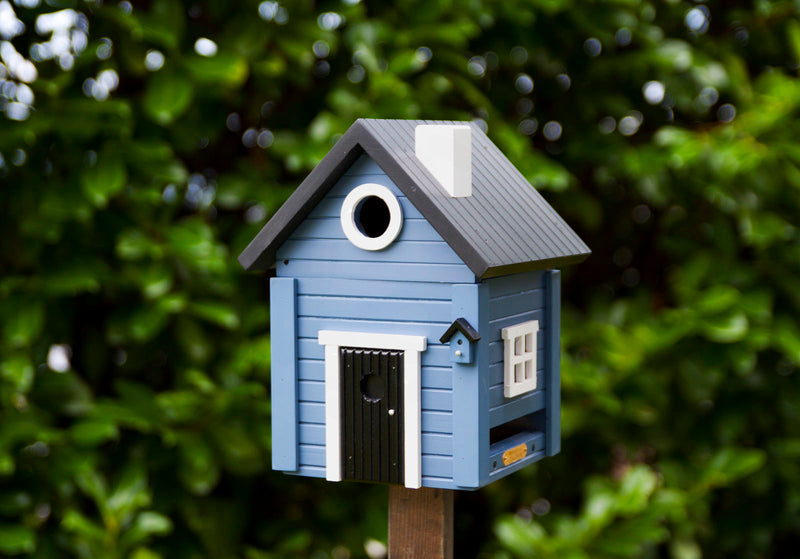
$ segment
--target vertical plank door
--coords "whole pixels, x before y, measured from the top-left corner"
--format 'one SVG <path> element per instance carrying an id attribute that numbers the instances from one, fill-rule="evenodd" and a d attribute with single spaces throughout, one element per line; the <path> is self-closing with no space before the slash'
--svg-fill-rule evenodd
<path id="1" fill-rule="evenodd" d="M 403 351 L 342 347 L 340 352 L 342 379 L 342 463 L 343 479 L 398 484 L 403 484 L 403 387 L 402 383 Z"/>

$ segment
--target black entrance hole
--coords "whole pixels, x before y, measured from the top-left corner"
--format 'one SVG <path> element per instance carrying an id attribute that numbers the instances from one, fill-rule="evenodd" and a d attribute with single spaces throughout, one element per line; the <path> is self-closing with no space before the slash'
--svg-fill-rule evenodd
<path id="1" fill-rule="evenodd" d="M 384 397 L 386 389 L 384 380 L 379 376 L 375 374 L 369 374 L 362 378 L 360 385 L 361 392 L 365 400 L 372 402 L 378 402 Z"/>
<path id="2" fill-rule="evenodd" d="M 385 201 L 377 196 L 367 196 L 358 204 L 355 216 L 355 221 L 360 231 L 366 236 L 372 238 L 377 238 L 384 234 L 388 228 L 390 223 L 390 211 Z"/>

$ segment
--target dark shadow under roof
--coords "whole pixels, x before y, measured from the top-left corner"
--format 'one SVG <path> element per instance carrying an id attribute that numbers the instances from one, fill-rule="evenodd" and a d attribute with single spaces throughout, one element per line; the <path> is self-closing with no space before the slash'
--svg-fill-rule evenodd
<path id="1" fill-rule="evenodd" d="M 271 268 L 278 249 L 360 155 L 366 153 L 380 166 L 478 278 L 564 266 L 582 261 L 591 253 L 588 247 L 479 128 L 472 122 L 360 119 L 355 122 L 250 243 L 238 258 L 247 271 Z M 472 197 L 451 198 L 414 154 L 414 128 L 421 124 L 468 124 L 472 130 Z"/>

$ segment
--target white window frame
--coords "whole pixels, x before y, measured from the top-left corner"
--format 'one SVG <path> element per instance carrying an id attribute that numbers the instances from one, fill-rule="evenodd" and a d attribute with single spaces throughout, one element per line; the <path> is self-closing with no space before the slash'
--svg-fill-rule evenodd
<path id="1" fill-rule="evenodd" d="M 387 247 L 398 237 L 403 225 L 403 215 L 401 206 L 395 195 L 385 186 L 373 183 L 364 183 L 353 189 L 345 198 L 342 204 L 340 214 L 340 220 L 343 231 L 350 242 L 362 250 L 376 251 Z M 380 198 L 386 205 L 389 211 L 389 223 L 384 233 L 377 237 L 369 237 L 362 232 L 356 222 L 359 204 L 366 198 L 372 196 Z"/>
<path id="2" fill-rule="evenodd" d="M 407 488 L 421 488 L 421 352 L 427 349 L 427 337 L 419 336 L 322 330 L 318 334 L 318 342 L 325 347 L 325 400 L 326 480 L 331 481 L 342 481 L 341 454 L 342 439 L 341 428 L 341 392 L 340 347 L 353 347 L 373 349 L 399 350 L 404 351 L 403 363 L 404 471 L 404 483 Z"/>
<path id="3" fill-rule="evenodd" d="M 503 364 L 504 376 L 504 397 L 511 398 L 535 390 L 537 386 L 537 336 L 539 328 L 538 319 L 503 328 L 501 336 L 504 341 L 504 360 Z"/>

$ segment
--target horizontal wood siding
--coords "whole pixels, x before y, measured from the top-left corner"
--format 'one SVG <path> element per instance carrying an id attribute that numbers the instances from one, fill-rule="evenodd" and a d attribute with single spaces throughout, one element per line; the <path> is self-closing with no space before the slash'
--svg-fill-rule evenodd
<path id="1" fill-rule="evenodd" d="M 359 266 L 354 268 L 351 262 L 344 261 L 292 260 L 286 257 L 277 262 L 276 269 L 277 275 L 283 277 L 308 277 L 346 279 L 352 278 L 356 273 L 360 279 L 379 280 L 395 280 L 402 277 L 408 281 L 421 282 L 450 281 L 456 283 L 472 283 L 475 278 L 471 271 L 462 264 L 412 263 L 388 262 L 371 263 L 366 261 L 356 262 Z"/>
<path id="2" fill-rule="evenodd" d="M 339 240 L 341 235 L 341 227 L 337 216 L 326 217 L 308 218 L 294 231 L 293 238 L 300 239 Z M 436 235 L 435 231 L 428 221 L 422 218 L 415 219 L 407 217 L 404 222 L 403 231 L 405 240 L 410 241 L 428 241 L 432 236 Z M 330 217 L 334 217 L 337 219 L 330 219 Z M 343 201 L 343 197 L 338 199 Z"/>
<path id="3" fill-rule="evenodd" d="M 301 278 L 305 277 L 447 283 L 473 283 L 475 279 L 471 271 L 380 168 L 366 156 L 362 156 L 338 182 L 280 248 L 276 254 L 278 276 Z M 353 246 L 342 231 L 340 220 L 340 210 L 345 197 L 353 188 L 364 183 L 375 183 L 388 187 L 397 198 L 403 211 L 403 227 L 398 238 L 390 245 L 381 251 L 366 251 Z"/>
<path id="4" fill-rule="evenodd" d="M 281 248 L 278 254 L 278 258 L 285 258 L 329 262 L 333 260 L 337 262 L 350 262 L 352 268 L 367 266 L 378 265 L 385 262 L 392 263 L 452 264 L 457 266 L 461 262 L 449 246 L 443 242 L 429 241 L 413 241 L 395 242 L 386 249 L 377 251 L 366 251 L 355 246 L 348 239 L 312 239 L 288 240 Z"/>
<path id="5" fill-rule="evenodd" d="M 543 409 L 546 403 L 546 396 L 547 323 L 546 306 L 547 296 L 544 279 L 544 272 L 531 272 L 489 279 L 489 332 L 489 420 L 491 428 L 525 415 Z M 539 320 L 539 328 L 537 339 L 537 390 L 512 398 L 505 398 L 503 394 L 503 342 L 501 332 L 503 328 L 531 320 Z"/>
<path id="6" fill-rule="evenodd" d="M 404 321 L 442 323 L 443 313 L 449 312 L 450 302 L 427 299 L 421 300 L 355 297 L 335 297 L 328 295 L 300 295 L 297 300 L 298 315 L 320 318 L 338 318 L 347 317 L 351 319 L 363 319 L 379 321 Z"/>
<path id="7" fill-rule="evenodd" d="M 430 225 L 371 160 L 362 156 L 278 251 L 277 276 L 297 278 L 297 346 L 299 473 L 325 477 L 325 348 L 318 343 L 318 331 L 329 330 L 426 336 L 428 347 L 421 354 L 421 439 L 423 480 L 435 479 L 439 485 L 453 484 L 453 379 L 448 346 L 440 344 L 439 339 L 451 322 L 451 283 L 474 283 L 474 276 Z M 339 212 L 343 199 L 352 188 L 367 181 L 387 186 L 399 198 L 404 214 L 404 226 L 397 240 L 384 250 L 372 252 L 358 249 L 346 239 L 339 222 Z M 357 335 L 352 346 L 359 347 Z"/>
<path id="8" fill-rule="evenodd" d="M 423 438 L 423 454 L 439 455 L 444 456 L 451 456 L 453 447 L 453 439 L 452 435 L 445 433 L 427 432 Z M 305 444 L 312 445 L 324 446 L 325 442 L 325 425 L 321 423 L 300 423 L 300 435 Z"/>
<path id="9" fill-rule="evenodd" d="M 307 219 L 315 219 L 334 218 L 338 221 L 340 214 L 341 204 L 346 196 L 354 187 L 364 183 L 375 183 L 389 187 L 397 197 L 403 211 L 404 218 L 423 220 L 423 216 L 412 204 L 393 184 L 385 175 L 365 175 L 358 177 L 349 177 L 345 175 L 334 188 L 318 205 L 309 215 Z"/>

